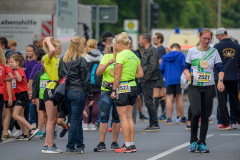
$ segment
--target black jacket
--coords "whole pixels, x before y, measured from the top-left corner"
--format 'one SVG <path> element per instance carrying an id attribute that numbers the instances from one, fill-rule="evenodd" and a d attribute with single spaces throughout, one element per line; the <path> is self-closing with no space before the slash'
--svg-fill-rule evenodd
<path id="1" fill-rule="evenodd" d="M 158 55 L 157 48 L 156 48 L 150 44 L 149 48 L 144 51 L 142 59 L 142 64 L 141 64 L 144 74 L 143 80 L 145 81 L 154 80 L 159 80 L 160 78 L 159 63 L 158 59 L 159 61 Z"/>
<path id="2" fill-rule="evenodd" d="M 93 94 L 91 89 L 90 74 L 89 70 L 88 65 L 85 59 L 82 57 L 77 56 L 76 59 L 76 61 L 73 61 L 68 77 L 67 86 L 67 90 L 75 90 L 84 91 L 90 101 L 93 99 Z M 66 63 L 64 62 L 63 61 L 63 57 L 60 59 L 58 72 L 59 78 L 60 80 L 66 76 L 68 69 L 70 66 L 71 62 Z"/>
<path id="3" fill-rule="evenodd" d="M 38 72 L 36 72 L 33 79 L 32 88 L 32 99 L 40 98 L 39 97 L 39 86 L 41 74 L 42 76 L 45 72 L 42 67 Z"/>

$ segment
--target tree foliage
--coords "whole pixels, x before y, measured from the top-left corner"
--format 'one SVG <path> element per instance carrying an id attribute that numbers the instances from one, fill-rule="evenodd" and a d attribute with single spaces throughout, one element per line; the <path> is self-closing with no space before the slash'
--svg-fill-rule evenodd
<path id="1" fill-rule="evenodd" d="M 177 27 L 184 28 L 196 28 L 200 27 L 205 28 L 217 28 L 217 18 L 218 4 L 218 0 L 154 0 L 154 2 L 159 4 L 159 13 L 158 22 L 157 28 L 173 28 Z M 108 24 L 102 23 L 100 26 L 100 33 L 106 30 L 109 30 L 115 34 L 123 31 L 123 23 L 124 19 L 137 19 L 141 22 L 141 0 L 81 0 L 82 4 L 86 4 L 87 5 L 91 4 L 106 5 L 117 5 L 119 10 L 118 15 L 118 22 L 115 24 Z M 240 0 L 222 0 L 222 4 L 221 26 L 228 28 L 240 28 Z"/>

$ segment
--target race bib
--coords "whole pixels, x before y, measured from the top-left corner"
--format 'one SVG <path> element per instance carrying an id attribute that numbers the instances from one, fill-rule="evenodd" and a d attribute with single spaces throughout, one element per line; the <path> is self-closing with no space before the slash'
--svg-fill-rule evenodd
<path id="1" fill-rule="evenodd" d="M 197 72 L 197 82 L 210 82 L 211 80 L 211 72 L 207 72 L 201 71 L 202 72 Z"/>
<path id="2" fill-rule="evenodd" d="M 118 88 L 117 89 L 117 93 L 120 93 L 118 94 L 123 93 L 131 92 L 131 89 L 129 83 L 120 83 Z"/>
<path id="3" fill-rule="evenodd" d="M 48 85 L 48 80 L 41 80 L 40 83 L 40 89 L 46 89 L 47 83 Z"/>
<path id="4" fill-rule="evenodd" d="M 16 79 L 12 79 L 12 88 L 16 88 Z"/>

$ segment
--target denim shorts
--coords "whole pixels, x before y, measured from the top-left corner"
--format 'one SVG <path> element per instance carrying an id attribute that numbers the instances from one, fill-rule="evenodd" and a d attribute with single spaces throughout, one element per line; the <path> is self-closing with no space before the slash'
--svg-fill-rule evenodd
<path id="1" fill-rule="evenodd" d="M 111 107 L 113 107 L 112 112 L 112 122 L 114 123 L 118 123 L 120 122 L 118 113 L 117 112 L 115 101 L 116 100 L 113 100 L 110 96 L 112 92 L 113 91 L 102 91 L 101 94 L 101 96 L 99 100 L 99 103 L 101 111 L 101 123 L 108 123 Z"/>

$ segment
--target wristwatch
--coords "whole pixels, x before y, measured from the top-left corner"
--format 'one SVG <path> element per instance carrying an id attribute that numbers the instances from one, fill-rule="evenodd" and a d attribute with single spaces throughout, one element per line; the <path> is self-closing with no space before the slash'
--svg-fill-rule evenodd
<path id="1" fill-rule="evenodd" d="M 16 71 L 19 69 L 17 68 L 12 69 L 15 71 Z"/>
<path id="2" fill-rule="evenodd" d="M 217 81 L 222 82 L 223 82 L 223 79 L 220 79 Z"/>

